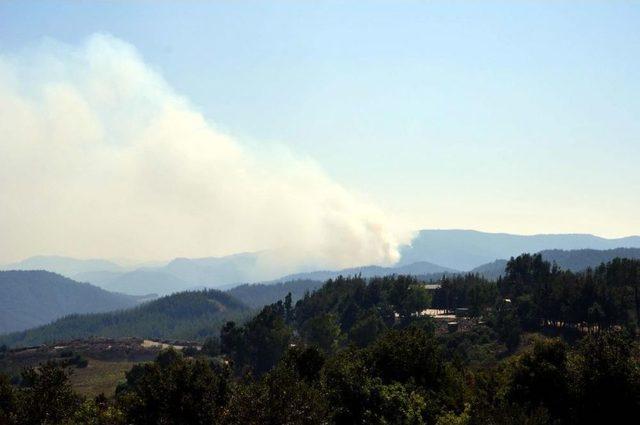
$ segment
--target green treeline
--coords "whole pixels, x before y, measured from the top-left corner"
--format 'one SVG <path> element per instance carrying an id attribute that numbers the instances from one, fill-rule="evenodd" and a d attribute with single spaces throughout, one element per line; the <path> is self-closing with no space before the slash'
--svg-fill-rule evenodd
<path id="1" fill-rule="evenodd" d="M 367 348 L 350 347 L 330 356 L 315 346 L 290 346 L 275 367 L 261 376 L 234 377 L 232 368 L 223 360 L 201 356 L 189 358 L 173 350 L 162 352 L 155 362 L 134 366 L 112 400 L 102 397 L 83 399 L 73 393 L 65 371 L 53 363 L 24 371 L 19 385 L 12 385 L 6 378 L 0 377 L 0 424 L 326 424 L 552 424 L 625 423 L 640 413 L 640 378 L 637 345 L 624 331 L 609 330 L 587 335 L 573 347 L 558 339 L 540 339 L 521 353 L 511 356 L 492 368 L 472 368 L 448 359 L 434 334 L 417 326 L 387 331 Z"/>

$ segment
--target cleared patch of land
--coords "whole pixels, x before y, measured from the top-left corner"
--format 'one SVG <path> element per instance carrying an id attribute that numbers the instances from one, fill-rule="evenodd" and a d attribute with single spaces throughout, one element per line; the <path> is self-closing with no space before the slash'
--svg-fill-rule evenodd
<path id="1" fill-rule="evenodd" d="M 90 397 L 94 397 L 102 393 L 108 397 L 113 396 L 116 388 L 119 383 L 125 379 L 125 373 L 130 370 L 134 363 L 126 361 L 105 361 L 90 359 L 86 368 L 73 368 L 70 380 L 74 388 L 79 394 Z"/>

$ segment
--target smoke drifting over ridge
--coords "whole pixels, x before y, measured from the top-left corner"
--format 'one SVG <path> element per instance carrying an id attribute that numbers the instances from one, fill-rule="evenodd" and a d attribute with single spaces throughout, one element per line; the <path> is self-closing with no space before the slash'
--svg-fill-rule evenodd
<path id="1" fill-rule="evenodd" d="M 35 254 L 49 253 L 87 257 L 128 257 L 141 260 L 219 255 L 242 251 L 269 250 L 264 256 L 264 266 L 279 272 L 303 265 L 318 267 L 340 267 L 370 263 L 391 263 L 397 259 L 399 242 L 383 213 L 334 182 L 313 163 L 286 155 L 265 157 L 254 154 L 210 124 L 141 59 L 133 47 L 108 35 L 93 35 L 79 48 L 50 42 L 17 55 L 0 55 L 0 193 L 3 201 L 0 210 L 0 261 L 9 261 Z"/>

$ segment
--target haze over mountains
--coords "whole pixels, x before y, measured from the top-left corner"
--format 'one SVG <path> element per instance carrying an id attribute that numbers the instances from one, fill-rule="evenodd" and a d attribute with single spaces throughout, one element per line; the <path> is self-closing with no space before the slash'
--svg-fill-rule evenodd
<path id="1" fill-rule="evenodd" d="M 90 273 L 95 271 L 116 273 L 122 271 L 123 267 L 111 261 L 100 259 L 81 259 L 52 255 L 37 255 L 23 260 L 16 263 L 9 264 L 3 267 L 4 270 L 45 270 L 67 276 L 72 277 L 82 273 Z"/>
<path id="2" fill-rule="evenodd" d="M 226 256 L 191 259 L 179 258 L 154 266 L 121 266 L 112 261 L 98 259 L 82 260 L 64 257 L 46 256 L 33 257 L 3 268 L 30 270 L 41 269 L 59 273 L 79 281 L 88 282 L 107 290 L 135 295 L 155 294 L 160 295 L 196 288 L 227 288 L 238 284 L 256 282 L 282 282 L 292 280 L 310 280 L 323 281 L 341 274 L 348 275 L 360 274 L 364 277 L 394 274 L 430 275 L 474 270 L 492 276 L 504 269 L 504 262 L 490 264 L 497 260 L 504 260 L 524 252 L 537 252 L 547 250 L 569 250 L 582 249 L 605 250 L 616 248 L 640 248 L 640 237 L 634 236 L 616 239 L 609 239 L 587 234 L 516 235 L 501 233 L 490 233 L 468 230 L 421 230 L 410 244 L 401 248 L 401 260 L 393 267 L 366 265 L 338 270 L 304 271 L 280 277 L 274 276 L 262 268 L 259 260 L 261 253 L 244 253 Z M 561 254 L 557 253 L 550 260 L 557 260 L 560 265 Z"/>
<path id="3" fill-rule="evenodd" d="M 198 258 L 194 259 L 178 258 L 154 267 L 124 267 L 109 261 L 101 260 L 81 260 L 67 257 L 49 256 L 32 257 L 23 261 L 5 266 L 6 270 L 46 270 L 62 274 L 78 281 L 88 282 L 110 291 L 139 295 L 155 294 L 164 295 L 189 289 L 204 287 L 218 287 L 228 284 L 262 280 L 273 277 L 259 273 L 258 253 L 244 253 L 220 257 Z"/>

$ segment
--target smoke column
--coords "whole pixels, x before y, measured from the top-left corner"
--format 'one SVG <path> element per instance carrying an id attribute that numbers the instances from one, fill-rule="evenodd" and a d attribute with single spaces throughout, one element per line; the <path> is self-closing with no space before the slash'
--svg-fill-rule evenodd
<path id="1" fill-rule="evenodd" d="M 0 261 L 10 261 L 36 254 L 56 254 L 83 257 L 125 257 L 141 260 L 220 255 L 243 251 L 268 250 L 264 257 L 265 267 L 281 272 L 303 266 L 338 267 L 375 263 L 388 264 L 397 260 L 399 239 L 383 212 L 330 179 L 314 162 L 285 153 L 256 154 L 218 130 L 168 85 L 159 73 L 147 66 L 132 46 L 112 36 L 96 34 L 77 47 L 50 41 L 15 55 L 0 54 L 0 235 Z"/>

